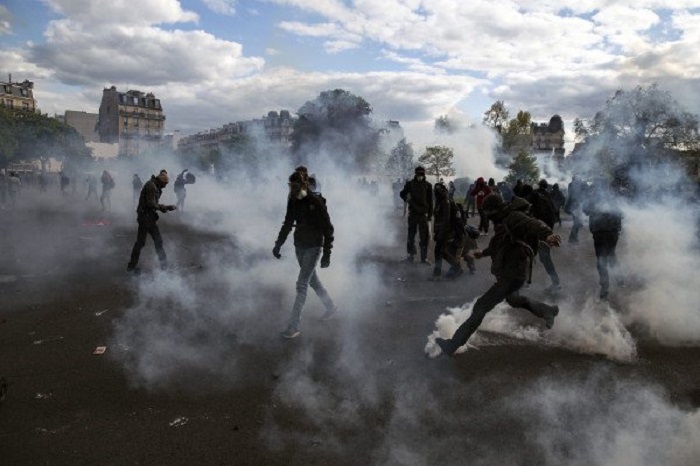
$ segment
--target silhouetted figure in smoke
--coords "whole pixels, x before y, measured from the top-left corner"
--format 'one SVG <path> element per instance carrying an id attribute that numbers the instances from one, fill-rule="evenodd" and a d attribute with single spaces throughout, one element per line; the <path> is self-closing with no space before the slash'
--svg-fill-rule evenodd
<path id="1" fill-rule="evenodd" d="M 45 193 L 47 192 L 48 181 L 45 171 L 44 173 L 43 171 L 39 173 L 38 182 L 39 182 L 40 192 Z"/>
<path id="2" fill-rule="evenodd" d="M 589 216 L 589 228 L 593 237 L 601 289 L 600 294 L 600 299 L 607 299 L 609 292 L 609 271 L 615 275 L 617 284 L 621 287 L 624 283 L 617 269 L 616 248 L 620 232 L 621 232 L 623 215 L 617 204 L 617 200 L 605 180 L 598 180 L 594 185 L 591 192 L 583 205 L 583 212 Z"/>
<path id="3" fill-rule="evenodd" d="M 132 187 L 133 205 L 137 205 L 140 195 L 141 190 L 143 187 L 143 183 L 138 174 L 134 174 L 132 180 Z"/>
<path id="4" fill-rule="evenodd" d="M 503 197 L 498 186 L 496 184 L 494 178 L 489 178 L 487 185 L 491 193 L 497 194 Z"/>
<path id="5" fill-rule="evenodd" d="M 561 218 L 561 208 L 566 204 L 566 199 L 564 195 L 561 191 L 557 182 L 552 185 L 551 196 L 552 200 L 555 210 L 555 223 L 558 223 L 561 228 L 562 223 Z"/>
<path id="6" fill-rule="evenodd" d="M 60 171 L 62 172 L 59 172 L 60 182 L 60 186 L 61 194 L 65 196 L 67 194 L 66 189 L 69 185 L 70 184 L 70 180 L 68 176 L 66 175 L 64 171 Z"/>
<path id="7" fill-rule="evenodd" d="M 90 174 L 86 180 L 86 182 L 88 186 L 88 191 L 85 200 L 89 200 L 93 195 L 96 201 L 97 199 L 98 201 L 97 188 L 97 180 L 95 176 L 91 175 Z"/>
<path id="8" fill-rule="evenodd" d="M 424 167 L 419 166 L 414 169 L 415 174 L 413 179 L 407 182 L 399 194 L 402 200 L 408 204 L 408 227 L 407 250 L 408 256 L 405 261 L 413 263 L 416 252 L 415 243 L 416 232 L 419 234 L 419 242 L 421 263 L 430 265 L 427 259 L 428 246 L 429 242 L 429 229 L 428 225 L 433 215 L 433 204 L 432 185 L 426 180 Z"/>
<path id="9" fill-rule="evenodd" d="M 184 210 L 184 205 L 186 197 L 186 192 L 185 183 L 186 185 L 185 174 L 189 170 L 185 169 L 177 176 L 174 185 L 174 191 L 176 195 L 177 200 L 176 205 L 179 210 Z"/>
<path id="10" fill-rule="evenodd" d="M 8 191 L 10 202 L 13 206 L 15 205 L 19 196 L 21 185 L 22 184 L 20 179 L 16 172 L 10 172 L 8 180 Z"/>
<path id="11" fill-rule="evenodd" d="M 512 192 L 513 195 L 519 197 L 523 198 L 523 194 L 522 192 L 524 185 L 523 181 L 522 179 L 518 179 L 515 186 L 513 187 Z"/>
<path id="12" fill-rule="evenodd" d="M 137 238 L 132 250 L 131 257 L 127 267 L 127 272 L 139 274 L 138 264 L 140 253 L 146 242 L 147 235 L 152 236 L 162 271 L 167 269 L 167 258 L 163 246 L 162 238 L 157 223 L 159 218 L 158 212 L 164 213 L 171 211 L 176 210 L 176 206 L 159 204 L 159 200 L 162 194 L 162 190 L 166 187 L 169 181 L 169 176 L 166 170 L 161 170 L 158 176 L 152 176 L 150 180 L 145 183 L 140 194 L 137 210 L 137 217 L 138 227 Z"/>
<path id="13" fill-rule="evenodd" d="M 568 241 L 571 244 L 578 244 L 578 236 L 580 228 L 583 226 L 581 208 L 585 193 L 586 185 L 581 181 L 577 175 L 574 175 L 568 186 L 568 197 L 564 209 L 566 213 L 572 216 L 573 220 L 573 224 Z"/>
<path id="14" fill-rule="evenodd" d="M 401 208 L 401 204 L 400 200 L 401 200 L 399 193 L 400 193 L 402 187 L 402 183 L 400 178 L 396 178 L 398 179 L 393 183 L 392 184 L 392 189 L 394 204 L 395 209 L 399 210 Z"/>
<path id="15" fill-rule="evenodd" d="M 514 194 L 512 185 L 509 183 L 504 181 L 500 181 L 502 182 L 497 183 L 498 191 L 501 195 L 505 202 L 509 203 L 512 199 Z"/>
<path id="16" fill-rule="evenodd" d="M 294 237 L 295 252 L 300 269 L 296 284 L 296 296 L 288 326 L 281 336 L 289 339 L 297 337 L 300 333 L 301 317 L 309 286 L 314 290 L 322 302 L 326 310 L 321 319 L 328 320 L 337 312 L 337 308 L 318 277 L 315 269 L 320 259 L 321 268 L 329 268 L 334 236 L 334 230 L 324 201 L 309 190 L 308 177 L 303 171 L 295 171 L 289 178 L 289 197 L 285 217 L 273 250 L 273 254 L 277 259 L 281 258 L 280 250 L 292 229 L 295 228 Z"/>
<path id="17" fill-rule="evenodd" d="M 0 204 L 3 205 L 7 202 L 8 188 L 8 177 L 6 174 L 5 169 L 0 169 Z"/>
<path id="18" fill-rule="evenodd" d="M 461 262 L 465 247 L 476 248 L 474 240 L 468 237 L 465 230 L 465 214 L 459 205 L 449 199 L 449 192 L 443 184 L 437 183 L 434 189 L 435 198 L 434 221 L 435 265 L 431 279 L 438 280 L 442 271 L 442 261 L 445 260 L 450 266 L 445 277 L 451 280 L 458 278 L 463 274 Z M 474 266 L 473 260 L 466 259 L 473 274 Z"/>
<path id="19" fill-rule="evenodd" d="M 488 234 L 489 225 L 489 221 L 487 217 L 484 213 L 482 209 L 483 200 L 490 194 L 490 190 L 485 181 L 483 177 L 479 177 L 476 182 L 474 187 L 471 191 L 470 194 L 475 197 L 476 201 L 476 206 L 480 216 L 479 231 L 484 234 Z"/>
<path id="20" fill-rule="evenodd" d="M 100 202 L 102 206 L 102 210 L 111 209 L 111 192 L 115 185 L 114 179 L 108 171 L 104 170 L 101 176 L 102 190 L 102 194 L 100 198 Z"/>
<path id="21" fill-rule="evenodd" d="M 469 185 L 469 186 L 465 195 L 466 211 L 467 217 L 471 212 L 471 216 L 474 217 L 476 216 L 476 201 L 475 196 L 471 195 L 471 193 L 475 186 L 475 182 Z"/>
<path id="22" fill-rule="evenodd" d="M 527 201 L 516 197 L 510 204 L 506 204 L 500 196 L 494 194 L 487 197 L 482 205 L 485 214 L 494 224 L 495 233 L 486 250 L 473 253 L 476 258 L 491 256 L 492 260 L 491 272 L 496 276 L 497 281 L 475 303 L 470 316 L 458 329 L 451 339 L 436 338 L 436 343 L 446 355 L 452 355 L 459 347 L 463 346 L 477 329 L 488 312 L 505 299 L 511 306 L 525 309 L 545 320 L 546 328 L 551 328 L 559 311 L 558 307 L 535 301 L 518 293 L 531 273 L 532 260 L 536 251 L 539 241 L 545 241 L 551 246 L 558 246 L 561 240 L 558 235 L 554 235 L 551 229 L 541 221 L 533 218 L 526 213 L 529 207 Z"/>
<path id="23" fill-rule="evenodd" d="M 541 179 L 538 185 L 538 189 L 533 191 L 527 198 L 531 205 L 530 212 L 533 217 L 545 223 L 549 228 L 553 230 L 556 217 L 554 204 L 551 195 L 548 190 L 548 183 L 545 179 Z M 560 280 L 551 257 L 551 249 L 545 245 L 538 248 L 539 258 L 551 280 L 551 285 L 544 291 L 550 293 L 558 293 L 561 289 Z"/>
<path id="24" fill-rule="evenodd" d="M 456 192 L 456 188 L 454 182 L 452 181 L 451 180 L 448 184 L 447 191 L 448 189 L 448 197 L 449 201 L 454 201 L 454 196 Z"/>

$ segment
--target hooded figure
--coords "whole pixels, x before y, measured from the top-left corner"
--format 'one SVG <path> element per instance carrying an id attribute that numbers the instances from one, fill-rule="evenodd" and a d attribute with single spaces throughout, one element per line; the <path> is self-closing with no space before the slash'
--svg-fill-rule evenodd
<path id="1" fill-rule="evenodd" d="M 169 177 L 166 170 L 161 170 L 158 176 L 152 176 L 150 180 L 145 183 L 140 194 L 137 210 L 137 218 L 138 226 L 137 239 L 133 247 L 130 260 L 127 266 L 127 272 L 139 275 L 138 263 L 141 250 L 145 245 L 147 235 L 152 236 L 162 271 L 167 269 L 167 258 L 163 246 L 162 238 L 157 223 L 159 218 L 158 212 L 164 213 L 175 210 L 177 206 L 159 204 L 159 200 L 162 194 L 162 190 L 166 187 L 169 181 Z"/>
<path id="2" fill-rule="evenodd" d="M 531 205 L 530 212 L 533 217 L 543 222 L 552 230 L 556 219 L 555 207 L 550 193 L 548 190 L 548 183 L 544 178 L 538 182 L 538 189 L 533 191 L 527 198 Z M 561 289 L 560 280 L 553 262 L 550 247 L 544 246 L 539 248 L 539 258 L 547 273 L 551 280 L 551 285 L 544 290 L 546 293 L 558 293 Z"/>
<path id="3" fill-rule="evenodd" d="M 424 167 L 419 166 L 415 168 L 415 174 L 414 178 L 406 183 L 403 189 L 399 194 L 402 200 L 408 204 L 408 227 L 407 250 L 408 255 L 405 261 L 412 263 L 416 254 L 415 241 L 416 232 L 419 234 L 420 257 L 423 264 L 430 265 L 427 256 L 429 237 L 429 229 L 428 225 L 433 215 L 433 196 L 431 184 L 426 180 Z"/>
<path id="4" fill-rule="evenodd" d="M 500 196 L 494 194 L 487 197 L 482 205 L 485 214 L 494 224 L 495 233 L 484 251 L 476 251 L 474 255 L 477 259 L 488 256 L 492 258 L 491 272 L 496 277 L 496 281 L 475 303 L 470 316 L 458 329 L 451 339 L 436 338 L 436 343 L 446 355 L 452 355 L 459 347 L 463 346 L 477 329 L 488 312 L 505 299 L 513 307 L 523 308 L 543 319 L 547 328 L 551 328 L 559 311 L 558 306 L 551 306 L 520 295 L 519 291 L 527 280 L 531 269 L 531 264 L 539 241 L 545 241 L 552 246 L 558 246 L 561 240 L 546 224 L 529 216 L 526 212 L 530 206 L 525 200 L 515 197 L 511 204 L 506 204 Z"/>
<path id="5" fill-rule="evenodd" d="M 485 234 L 489 233 L 488 232 L 489 226 L 489 222 L 487 216 L 483 213 L 482 205 L 484 200 L 491 192 L 490 188 L 487 185 L 483 177 L 479 177 L 477 180 L 475 185 L 470 194 L 476 198 L 476 206 L 480 216 L 479 231 Z"/>
<path id="6" fill-rule="evenodd" d="M 316 273 L 316 266 L 320 260 L 321 268 L 326 268 L 330 266 L 330 259 L 334 236 L 334 229 L 327 211 L 326 203 L 309 189 L 308 176 L 304 171 L 297 170 L 289 178 L 289 197 L 284 221 L 272 252 L 277 259 L 281 258 L 281 248 L 292 229 L 294 228 L 294 243 L 296 255 L 300 268 L 296 284 L 297 293 L 288 326 L 281 336 L 290 339 L 300 335 L 301 317 L 309 285 L 317 293 L 326 310 L 321 319 L 328 320 L 337 312 L 337 307 L 323 286 Z"/>

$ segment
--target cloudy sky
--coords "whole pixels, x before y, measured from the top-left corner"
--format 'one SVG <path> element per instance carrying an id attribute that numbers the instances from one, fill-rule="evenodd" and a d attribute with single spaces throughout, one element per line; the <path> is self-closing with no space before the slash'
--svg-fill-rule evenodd
<path id="1" fill-rule="evenodd" d="M 695 113 L 700 113 L 699 85 L 700 67 L 700 0 L 525 0 L 519 1 L 435 0 L 0 0 L 0 74 L 12 73 L 14 80 L 34 80 L 39 108 L 50 115 L 67 109 L 97 112 L 103 87 L 116 85 L 119 90 L 134 89 L 153 92 L 163 101 L 169 131 L 176 129 L 189 133 L 285 108 L 294 111 L 326 89 L 343 88 L 368 99 L 378 117 L 397 119 L 406 127 L 429 126 L 437 115 L 457 112 L 477 121 L 494 100 L 504 100 L 511 110 L 528 109 L 537 120 L 546 121 L 556 112 L 568 120 L 592 115 L 616 89 L 657 82 Z"/>

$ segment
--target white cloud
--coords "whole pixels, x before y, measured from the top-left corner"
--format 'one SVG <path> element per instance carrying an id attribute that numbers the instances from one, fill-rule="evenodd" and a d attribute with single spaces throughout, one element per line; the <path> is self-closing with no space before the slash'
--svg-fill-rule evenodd
<path id="1" fill-rule="evenodd" d="M 127 0 L 43 0 L 52 10 L 61 15 L 68 17 L 77 22 L 94 25 L 107 23 L 129 25 L 160 24 L 166 23 L 193 22 L 198 21 L 198 15 L 193 12 L 183 10 L 178 0 L 139 0 L 137 4 Z"/>
<path id="2" fill-rule="evenodd" d="M 231 16 L 236 13 L 236 0 L 202 0 L 205 5 L 211 10 L 216 13 L 223 15 L 227 15 Z"/>
<path id="3" fill-rule="evenodd" d="M 11 22 L 12 16 L 8 9 L 4 6 L 0 4 L 0 35 L 10 34 L 12 33 Z"/>

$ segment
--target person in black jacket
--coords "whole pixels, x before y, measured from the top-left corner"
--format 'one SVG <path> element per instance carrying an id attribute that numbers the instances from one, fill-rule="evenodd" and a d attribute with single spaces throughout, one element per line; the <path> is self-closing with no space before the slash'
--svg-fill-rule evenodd
<path id="1" fill-rule="evenodd" d="M 296 284 L 297 293 L 288 327 L 280 336 L 290 339 L 300 335 L 301 316 L 306 300 L 308 288 L 310 285 L 319 297 L 326 310 L 321 319 L 328 320 L 336 313 L 337 308 L 316 274 L 315 269 L 320 257 L 321 268 L 329 268 L 334 236 L 334 230 L 324 201 L 309 189 L 308 180 L 308 175 L 301 171 L 295 171 L 289 178 L 289 196 L 285 218 L 274 247 L 273 254 L 277 259 L 281 258 L 281 248 L 292 229 L 295 228 L 294 239 L 297 260 L 300 266 L 300 270 Z"/>
<path id="2" fill-rule="evenodd" d="M 162 194 L 162 189 L 166 187 L 169 181 L 169 176 L 166 170 L 161 170 L 158 176 L 152 176 L 150 180 L 145 183 L 140 194 L 137 210 L 138 231 L 137 238 L 132 250 L 130 261 L 127 266 L 127 271 L 135 274 L 139 274 L 138 263 L 141 251 L 145 244 L 147 235 L 150 234 L 153 239 L 157 254 L 161 265 L 161 269 L 167 270 L 167 258 L 163 246 L 162 238 L 157 223 L 158 217 L 158 212 L 165 213 L 177 209 L 172 205 L 165 205 L 159 204 L 159 200 Z"/>
<path id="3" fill-rule="evenodd" d="M 589 216 L 589 228 L 593 236 L 601 289 L 600 294 L 600 299 L 607 299 L 609 291 L 609 268 L 612 272 L 617 273 L 616 247 L 621 229 L 623 214 L 617 206 L 615 197 L 604 180 L 599 180 L 594 186 L 592 191 L 583 206 L 583 212 Z M 624 282 L 618 274 L 616 280 L 618 285 L 622 286 Z"/>
<path id="4" fill-rule="evenodd" d="M 415 167 L 415 174 L 414 178 L 406 183 L 403 189 L 399 194 L 402 200 L 408 204 L 409 215 L 408 216 L 407 262 L 413 262 L 416 253 L 415 242 L 416 233 L 418 233 L 420 239 L 419 243 L 420 249 L 421 263 L 430 265 L 427 256 L 429 240 L 429 230 L 428 226 L 433 214 L 433 202 L 432 187 L 425 177 L 425 168 L 421 166 Z"/>
<path id="5" fill-rule="evenodd" d="M 471 315 L 457 330 L 451 339 L 436 338 L 436 343 L 445 355 L 452 355 L 460 347 L 464 345 L 480 325 L 487 313 L 505 299 L 512 307 L 523 308 L 543 319 L 547 328 L 551 328 L 559 311 L 558 307 L 539 302 L 518 294 L 527 279 L 531 266 L 531 262 L 539 241 L 546 241 L 549 246 L 559 246 L 561 238 L 553 233 L 547 225 L 525 213 L 530 206 L 525 200 L 516 197 L 510 204 L 506 204 L 498 194 L 489 194 L 481 205 L 485 214 L 494 224 L 495 233 L 485 251 L 476 251 L 474 255 L 477 259 L 488 256 L 492 258 L 491 273 L 496 276 L 496 281 L 474 304 Z"/>
<path id="6" fill-rule="evenodd" d="M 545 223 L 549 228 L 553 230 L 556 219 L 556 215 L 554 203 L 548 188 L 548 182 L 544 179 L 539 181 L 538 188 L 531 193 L 527 200 L 531 203 L 530 212 L 533 217 Z M 551 250 L 548 246 L 544 245 L 538 249 L 539 258 L 551 280 L 551 285 L 544 290 L 548 293 L 557 293 L 561 291 L 560 280 L 551 257 Z"/>

